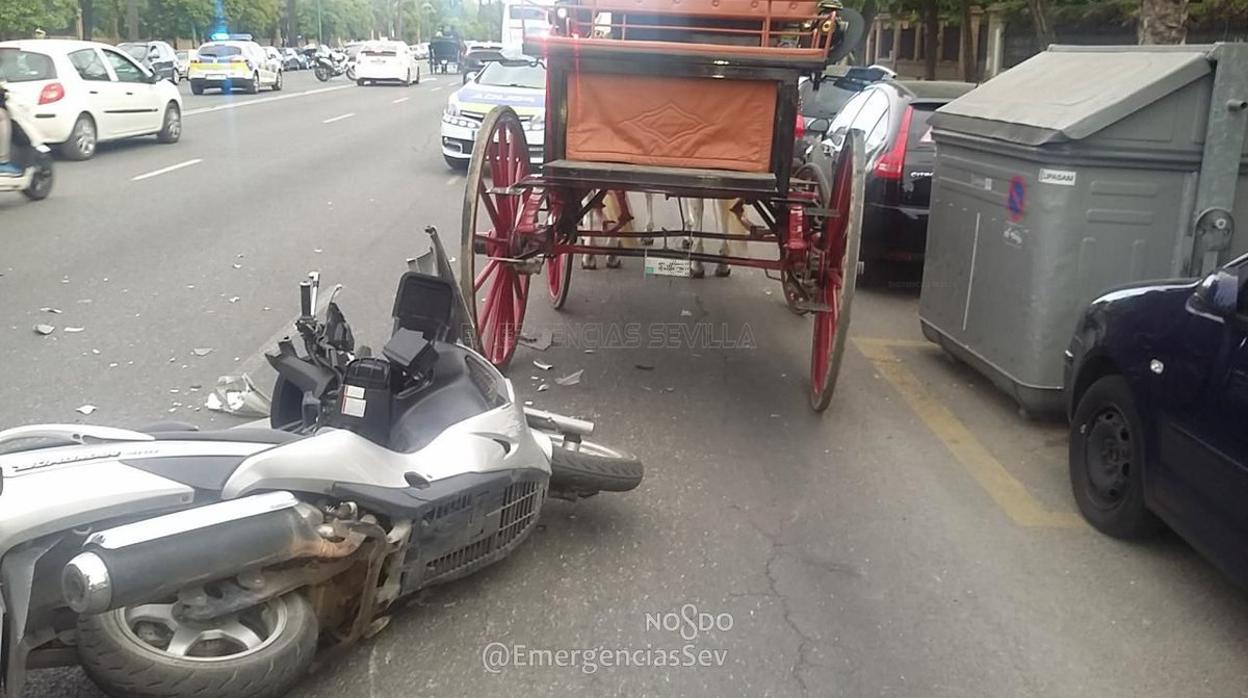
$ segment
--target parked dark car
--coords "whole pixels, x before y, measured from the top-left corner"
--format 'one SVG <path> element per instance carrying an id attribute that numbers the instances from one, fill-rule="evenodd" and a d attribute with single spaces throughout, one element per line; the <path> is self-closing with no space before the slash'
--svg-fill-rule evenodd
<path id="1" fill-rule="evenodd" d="M 294 71 L 306 69 L 308 64 L 306 57 L 292 48 L 287 47 L 279 49 L 282 59 L 283 69 L 289 71 Z"/>
<path id="2" fill-rule="evenodd" d="M 876 285 L 888 279 L 890 263 L 921 263 L 924 256 L 935 152 L 928 120 L 935 110 L 974 88 L 975 84 L 959 82 L 882 80 L 867 85 L 840 109 L 818 154 L 812 157 L 820 166 L 831 167 L 830 163 L 819 163 L 820 157 L 829 158 L 837 152 L 850 128 L 863 132 L 866 150 L 865 204 L 860 259 L 863 263 L 858 283 L 862 285 Z"/>
<path id="3" fill-rule="evenodd" d="M 462 83 L 466 84 L 472 74 L 479 73 L 487 63 L 505 60 L 501 49 L 487 48 L 485 49 L 471 49 L 464 53 L 459 63 L 460 72 L 462 77 Z"/>
<path id="4" fill-rule="evenodd" d="M 1248 262 L 1247 255 L 1202 280 L 1136 284 L 1108 292 L 1092 302 L 1080 318 L 1066 356 L 1065 386 L 1070 420 L 1069 466 L 1074 497 L 1083 516 L 1097 529 L 1116 538 L 1138 538 L 1160 531 L 1163 522 L 1241 584 L 1248 584 L 1248 434 L 1245 424 L 1248 410 Z"/>
<path id="5" fill-rule="evenodd" d="M 164 41 L 149 41 L 147 42 L 129 42 L 118 44 L 118 48 L 124 51 L 133 58 L 147 67 L 160 78 L 169 80 L 177 84 L 183 76 L 178 69 L 178 62 L 176 54 L 172 46 Z"/>

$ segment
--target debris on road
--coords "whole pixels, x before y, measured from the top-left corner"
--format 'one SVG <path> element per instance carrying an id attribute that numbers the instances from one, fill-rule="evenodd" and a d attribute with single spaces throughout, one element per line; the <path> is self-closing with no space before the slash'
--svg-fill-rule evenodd
<path id="1" fill-rule="evenodd" d="M 596 353 L 594 349 L 585 349 L 583 353 L 588 354 L 594 354 Z"/>
<path id="2" fill-rule="evenodd" d="M 237 296 L 233 296 L 228 299 L 228 302 L 232 304 L 237 303 L 240 299 L 241 298 Z"/>
<path id="3" fill-rule="evenodd" d="M 96 406 L 89 404 L 85 404 L 75 409 L 77 410 L 74 410 L 84 415 L 90 415 L 97 410 Z"/>
<path id="4" fill-rule="evenodd" d="M 539 351 L 544 351 L 553 345 L 553 332 L 550 330 L 543 330 L 539 335 L 535 337 L 523 335 L 520 336 L 519 343 L 523 345 Z"/>
<path id="5" fill-rule="evenodd" d="M 640 363 L 636 363 L 634 368 L 645 371 L 649 371 L 654 370 L 655 366 L 650 364 Z"/>
<path id="6" fill-rule="evenodd" d="M 61 314 L 62 310 L 58 308 L 52 307 L 42 307 L 39 311 L 55 314 Z"/>
<path id="7" fill-rule="evenodd" d="M 539 392 L 543 392 L 548 390 L 549 389 L 549 385 L 545 383 L 543 383 L 538 386 L 537 391 Z"/>
<path id="8" fill-rule="evenodd" d="M 51 325 L 43 324 L 36 324 L 33 329 L 37 334 L 43 335 L 47 335 L 51 334 L 55 331 L 55 327 Z"/>
<path id="9" fill-rule="evenodd" d="M 679 314 L 683 317 L 692 317 L 693 313 L 690 311 L 686 309 L 682 309 Z"/>
<path id="10" fill-rule="evenodd" d="M 553 368 L 553 364 L 548 364 L 535 360 L 531 363 L 537 368 L 544 371 L 548 371 Z"/>
<path id="11" fill-rule="evenodd" d="M 581 369 L 571 374 L 555 379 L 555 383 L 562 386 L 571 386 L 579 384 L 585 369 Z"/>
<path id="12" fill-rule="evenodd" d="M 235 269 L 241 269 L 242 267 L 242 265 L 238 263 L 235 263 L 231 266 Z"/>
<path id="13" fill-rule="evenodd" d="M 78 333 L 83 332 L 85 328 L 81 327 L 65 327 L 64 330 L 65 333 Z"/>
<path id="14" fill-rule="evenodd" d="M 227 375 L 220 377 L 213 392 L 208 395 L 205 405 L 208 409 L 241 416 L 264 417 L 269 415 L 271 408 L 271 398 L 257 387 L 246 373 L 234 376 Z"/>
<path id="15" fill-rule="evenodd" d="M 207 347 L 197 347 L 192 350 L 193 354 L 198 357 L 202 357 L 206 356 L 211 353 L 214 349 Z"/>
<path id="16" fill-rule="evenodd" d="M 533 406 L 533 404 L 534 404 L 532 400 L 527 400 L 525 401 L 524 402 L 524 406 Z"/>

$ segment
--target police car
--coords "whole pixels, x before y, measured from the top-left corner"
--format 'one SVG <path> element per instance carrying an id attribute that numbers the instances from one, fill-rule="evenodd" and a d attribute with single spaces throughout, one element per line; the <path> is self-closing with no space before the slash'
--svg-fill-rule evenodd
<path id="1" fill-rule="evenodd" d="M 441 123 L 441 140 L 444 159 L 452 168 L 463 169 L 468 167 L 477 133 L 486 114 L 497 105 L 510 106 L 518 115 L 523 125 L 532 163 L 540 164 L 543 158 L 546 70 L 544 64 L 537 60 L 522 56 L 504 58 L 498 61 L 488 63 L 449 98 Z"/>

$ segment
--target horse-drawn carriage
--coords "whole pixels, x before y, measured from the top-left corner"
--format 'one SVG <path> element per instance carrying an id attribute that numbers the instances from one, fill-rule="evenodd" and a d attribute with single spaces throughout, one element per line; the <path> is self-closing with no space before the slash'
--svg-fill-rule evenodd
<path id="1" fill-rule="evenodd" d="M 451 65 L 459 65 L 462 45 L 458 38 L 453 36 L 447 37 L 438 36 L 430 40 L 429 51 L 430 73 L 449 73 Z"/>
<path id="2" fill-rule="evenodd" d="M 852 134 L 832 172 L 793 164 L 799 77 L 821 80 L 826 66 L 847 54 L 862 31 L 861 17 L 825 0 L 561 0 L 552 9 L 549 35 L 526 38 L 525 53 L 546 60 L 548 73 L 543 166 L 532 170 L 523 121 L 509 108 L 495 108 L 481 123 L 467 177 L 460 277 L 483 353 L 498 366 L 509 362 L 518 343 L 533 275 L 544 273 L 550 301 L 559 309 L 566 300 L 575 254 L 645 257 L 647 273 L 686 276 L 692 264 L 703 262 L 760 268 L 781 282 L 790 310 L 814 316 L 809 401 L 816 411 L 829 405 L 844 346 L 855 276 L 862 204 L 862 147 L 859 135 Z M 731 201 L 744 238 L 776 250 L 764 256 L 707 254 L 691 241 L 726 239 L 725 233 L 688 228 L 633 233 L 626 204 L 617 219 L 586 226 L 608 196 L 627 202 L 624 192 Z M 622 239 L 682 238 L 684 245 L 619 245 Z"/>

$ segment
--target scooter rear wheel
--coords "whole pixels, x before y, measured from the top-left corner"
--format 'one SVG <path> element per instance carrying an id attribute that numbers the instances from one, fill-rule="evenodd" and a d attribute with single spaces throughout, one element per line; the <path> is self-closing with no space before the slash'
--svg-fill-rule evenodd
<path id="1" fill-rule="evenodd" d="M 112 696 L 131 698 L 168 698 L 176 696 L 195 696 L 199 698 L 228 698 L 245 694 L 250 698 L 274 698 L 284 694 L 307 672 L 317 646 L 318 622 L 310 603 L 297 592 L 273 600 L 261 606 L 200 625 L 182 622 L 173 617 L 171 604 L 152 604 L 122 609 L 80 618 L 78 625 L 78 650 L 84 668 L 93 681 Z"/>

